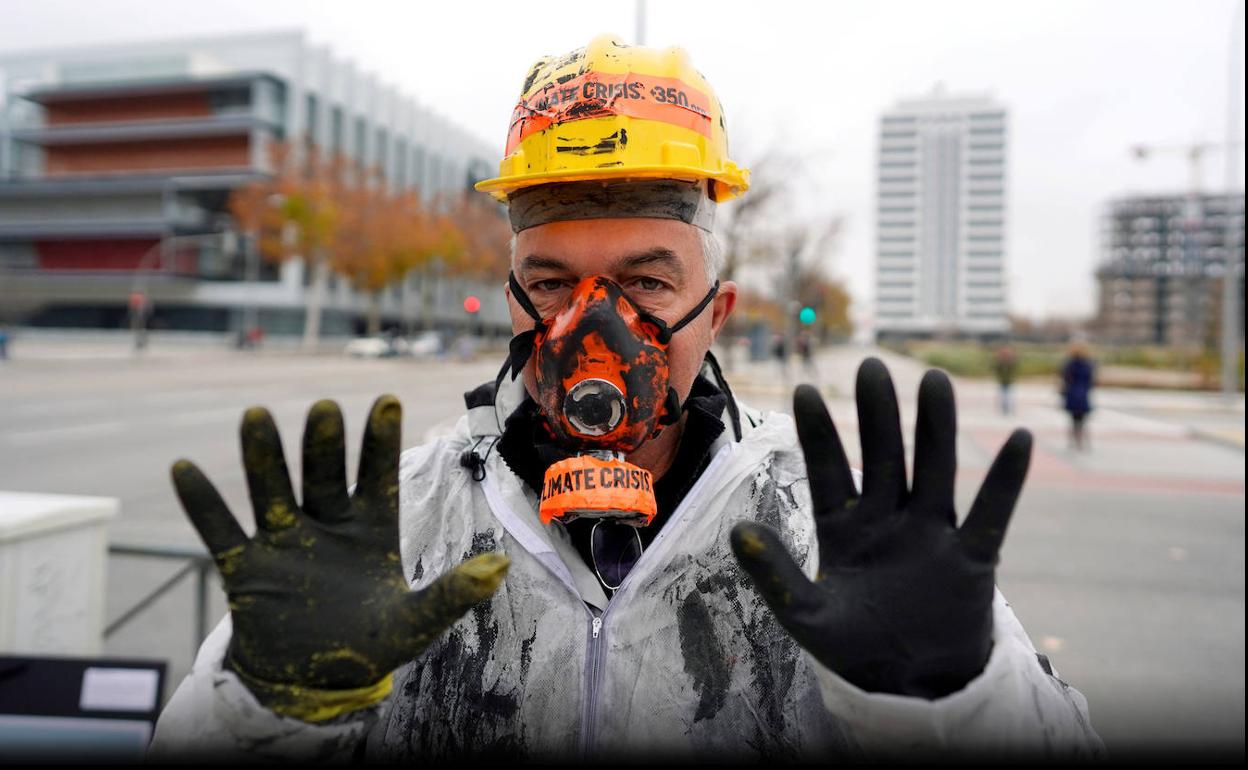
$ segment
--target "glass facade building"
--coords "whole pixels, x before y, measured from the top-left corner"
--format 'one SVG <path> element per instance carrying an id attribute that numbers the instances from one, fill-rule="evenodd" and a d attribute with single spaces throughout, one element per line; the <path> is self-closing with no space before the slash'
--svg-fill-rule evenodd
<path id="1" fill-rule="evenodd" d="M 253 307 L 267 331 L 295 333 L 301 326 L 308 281 L 299 259 L 247 272 L 248 239 L 240 237 L 226 205 L 232 189 L 268 173 L 273 143 L 303 141 L 376 169 L 391 187 L 419 189 L 423 195 L 459 194 L 495 169 L 497 150 L 322 46 L 310 45 L 301 32 L 279 32 L 128 45 L 31 52 L 0 57 L 0 295 L 5 322 L 49 326 L 113 328 L 125 325 L 128 295 L 140 284 L 151 300 L 157 327 L 230 332 L 238 328 L 245 307 Z M 446 285 L 430 293 L 417 275 L 383 296 L 382 315 L 388 323 L 408 325 L 432 315 L 416 306 L 433 298 L 440 303 L 432 317 L 456 317 L 458 291 Z M 325 329 L 331 333 L 348 331 L 366 309 L 367 299 L 336 281 L 325 304 Z M 483 323 L 509 325 L 501 292 L 493 292 L 477 318 Z"/>

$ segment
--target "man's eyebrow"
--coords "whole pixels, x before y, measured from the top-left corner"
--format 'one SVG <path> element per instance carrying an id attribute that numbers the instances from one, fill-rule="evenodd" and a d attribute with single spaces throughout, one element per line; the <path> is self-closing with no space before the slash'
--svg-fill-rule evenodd
<path id="1" fill-rule="evenodd" d="M 612 266 L 612 271 L 617 271 L 649 265 L 655 265 L 666 268 L 679 277 L 684 276 L 684 269 L 680 259 L 673 250 L 663 247 L 657 247 L 649 250 L 623 256 L 615 261 Z"/>
<path id="2" fill-rule="evenodd" d="M 555 258 L 535 254 L 531 254 L 524 257 L 520 260 L 518 266 L 519 272 L 523 273 L 532 270 L 543 269 L 561 271 L 571 271 L 567 264 Z"/>

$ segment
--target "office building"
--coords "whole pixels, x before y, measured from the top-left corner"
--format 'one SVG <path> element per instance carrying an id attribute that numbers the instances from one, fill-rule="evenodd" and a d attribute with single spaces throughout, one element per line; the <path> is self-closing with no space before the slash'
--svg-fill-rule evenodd
<path id="1" fill-rule="evenodd" d="M 113 328 L 126 325 L 128 297 L 138 292 L 149 299 L 156 328 L 237 331 L 246 307 L 258 308 L 260 324 L 269 332 L 294 333 L 301 329 L 309 281 L 300 259 L 248 269 L 247 238 L 239 238 L 227 206 L 230 191 L 271 171 L 271 148 L 275 142 L 306 143 L 378 170 L 392 188 L 417 188 L 426 195 L 462 192 L 492 172 L 498 151 L 388 85 L 293 31 L 0 55 L 0 299 L 5 321 L 46 326 Z M 422 291 L 415 273 L 381 297 L 384 320 L 407 325 L 430 315 L 420 307 L 422 296 L 439 301 L 436 318 L 462 317 L 462 294 L 471 289 L 440 284 L 438 292 Z M 326 300 L 323 329 L 330 334 L 350 331 L 366 311 L 367 299 L 335 280 Z M 500 291 L 487 294 L 477 321 L 509 326 Z"/>
<path id="2" fill-rule="evenodd" d="M 1007 126 L 1005 107 L 988 96 L 947 94 L 938 89 L 926 97 L 901 101 L 880 117 L 877 186 L 876 334 L 881 338 L 948 336 L 990 337 L 1003 334 L 1008 329 L 1006 276 Z"/>

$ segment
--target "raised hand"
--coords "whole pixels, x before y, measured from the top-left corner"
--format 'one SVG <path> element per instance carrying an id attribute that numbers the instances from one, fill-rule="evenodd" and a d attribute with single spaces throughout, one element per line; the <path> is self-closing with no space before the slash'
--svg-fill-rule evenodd
<path id="1" fill-rule="evenodd" d="M 814 583 L 806 577 L 770 528 L 753 522 L 737 524 L 731 538 L 734 553 L 784 628 L 821 663 L 863 690 L 935 699 L 958 690 L 982 671 L 992 647 L 992 604 L 997 556 L 1029 466 L 1032 438 L 1026 430 L 1015 431 L 998 454 L 962 526 L 958 528 L 954 504 L 956 417 L 952 385 L 941 371 L 927 371 L 920 387 L 915 440 L 913 485 L 907 486 L 905 455 L 895 391 L 886 367 L 874 357 L 860 365 L 856 391 L 863 460 L 863 489 L 858 495 L 839 436 L 817 390 L 801 385 L 793 399 L 798 432 L 807 467 L 818 540 L 819 568 Z"/>
<path id="2" fill-rule="evenodd" d="M 234 630 L 225 660 L 264 705 L 280 713 L 315 722 L 377 701 L 388 692 L 391 671 L 414 657 L 472 606 L 489 597 L 502 582 L 509 562 L 502 554 L 484 554 L 461 564 L 420 592 L 410 591 L 401 566 L 398 526 L 398 468 L 402 408 L 394 396 L 382 396 L 374 403 L 366 425 L 354 495 L 348 493 L 345 464 L 343 418 L 334 401 L 319 401 L 309 411 L 303 439 L 303 506 L 296 503 L 276 426 L 267 410 L 254 407 L 245 413 L 241 427 L 242 453 L 258 531 L 249 539 L 214 487 L 193 463 L 181 459 L 172 468 L 173 482 L 187 514 L 216 561 L 228 595 Z"/>

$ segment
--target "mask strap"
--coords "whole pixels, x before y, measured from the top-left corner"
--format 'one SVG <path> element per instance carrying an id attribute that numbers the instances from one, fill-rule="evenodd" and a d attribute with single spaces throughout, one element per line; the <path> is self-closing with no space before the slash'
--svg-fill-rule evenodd
<path id="1" fill-rule="evenodd" d="M 716 296 L 721 282 L 717 280 L 705 297 L 690 311 L 673 325 L 669 327 L 661 320 L 648 313 L 645 319 L 659 327 L 661 340 L 665 344 L 670 341 L 671 336 L 686 326 L 698 317 Z"/>
<path id="2" fill-rule="evenodd" d="M 511 292 L 513 296 L 524 311 L 535 321 L 540 323 L 543 319 L 538 312 L 527 294 L 516 279 L 513 272 L 509 272 L 508 281 Z"/>

